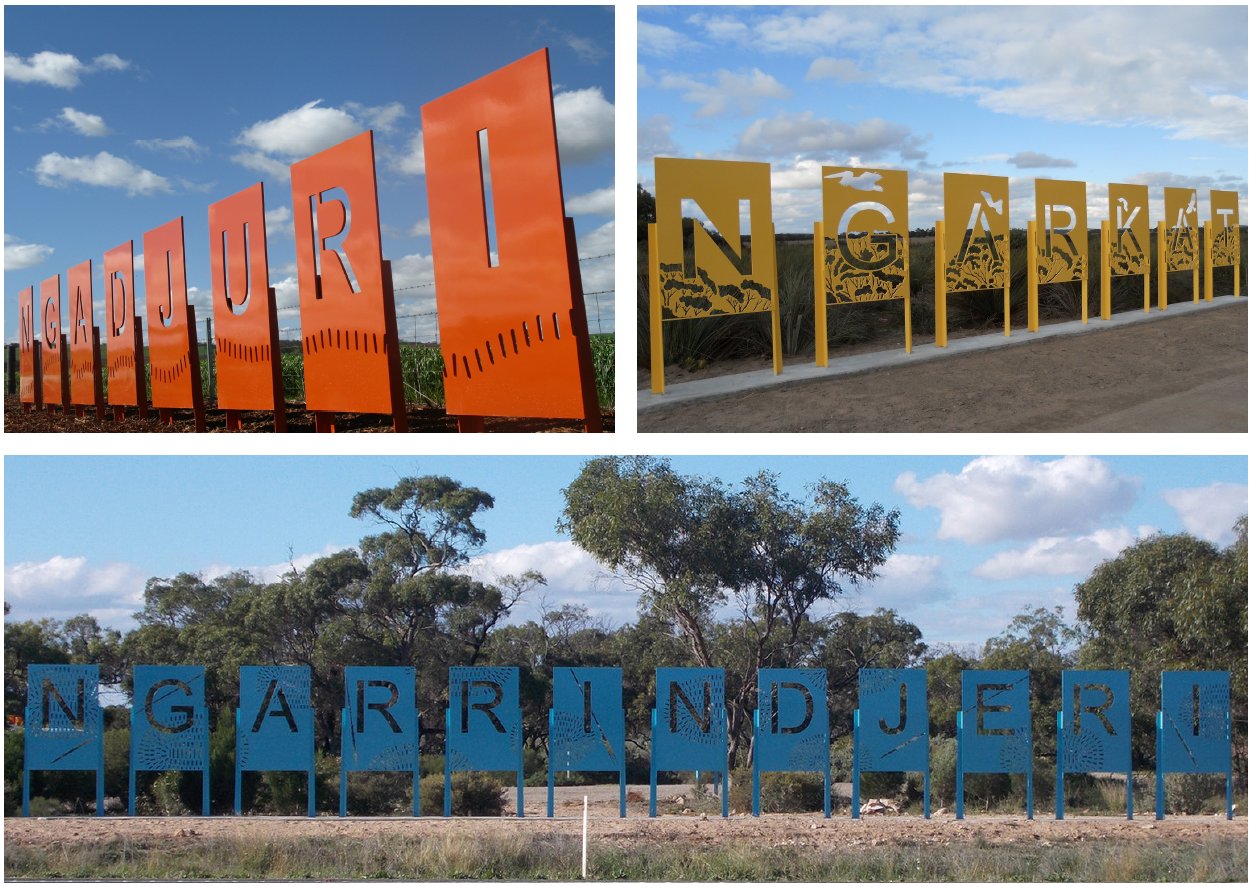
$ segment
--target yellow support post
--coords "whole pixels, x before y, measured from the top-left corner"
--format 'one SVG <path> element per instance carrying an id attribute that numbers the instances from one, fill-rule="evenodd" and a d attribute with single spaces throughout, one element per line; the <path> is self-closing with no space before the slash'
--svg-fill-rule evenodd
<path id="1" fill-rule="evenodd" d="M 1199 304 L 1199 272 L 1197 260 L 1192 270 L 1192 286 L 1193 304 Z"/>
<path id="2" fill-rule="evenodd" d="M 661 394 L 665 392 L 661 302 L 659 257 L 657 239 L 657 223 L 649 223 L 648 228 L 648 258 L 649 264 L 651 363 L 651 387 L 653 393 Z"/>
<path id="3" fill-rule="evenodd" d="M 1213 302 L 1213 284 L 1214 276 L 1212 260 L 1212 247 L 1211 226 L 1210 219 L 1203 223 L 1202 230 L 1204 269 L 1204 298 L 1206 302 Z"/>
<path id="4" fill-rule="evenodd" d="M 1011 276 L 1009 267 L 1010 263 L 1010 248 L 1008 243 L 1008 268 L 1005 276 L 1004 293 L 1004 336 L 1010 337 L 1011 333 L 1010 304 L 1010 282 Z"/>
<path id="5" fill-rule="evenodd" d="M 909 252 L 909 234 L 906 240 L 906 254 L 904 258 L 904 277 L 903 286 L 905 291 L 904 296 L 905 347 L 906 353 L 910 354 L 912 350 L 911 301 L 909 267 L 910 263 Z"/>
<path id="6" fill-rule="evenodd" d="M 1084 268 L 1081 280 L 1081 299 L 1082 303 L 1081 312 L 1081 319 L 1083 324 L 1088 324 L 1088 305 L 1087 282 L 1087 275 Z"/>
<path id="7" fill-rule="evenodd" d="M 942 348 L 947 346 L 946 325 L 946 286 L 945 225 L 944 220 L 937 220 L 935 231 L 935 341 L 937 347 Z"/>
<path id="8" fill-rule="evenodd" d="M 1028 286 L 1028 331 L 1037 332 L 1038 288 L 1038 267 L 1036 259 L 1037 249 L 1037 239 L 1036 220 L 1030 219 L 1027 224 Z"/>
<path id="9" fill-rule="evenodd" d="M 1110 261 L 1111 239 L 1110 224 L 1109 220 L 1103 220 L 1100 226 L 1100 311 L 1102 319 L 1110 321 L 1111 295 L 1111 274 Z"/>
<path id="10" fill-rule="evenodd" d="M 774 223 L 771 224 L 770 264 L 770 273 L 772 284 L 772 324 L 773 346 L 773 366 L 775 375 L 782 373 L 782 359 L 780 318 L 777 267 L 776 238 Z"/>
<path id="11" fill-rule="evenodd" d="M 1237 229 L 1238 247 L 1234 262 L 1233 284 L 1234 292 L 1234 298 L 1239 298 L 1240 284 L 1240 227 L 1234 225 Z"/>
<path id="12" fill-rule="evenodd" d="M 824 225 L 821 220 L 814 224 L 814 286 L 816 367 L 828 367 L 828 342 L 826 316 L 827 295 L 825 277 L 825 246 Z"/>
<path id="13" fill-rule="evenodd" d="M 1161 311 L 1167 309 L 1167 255 L 1166 244 L 1165 221 L 1161 220 L 1157 223 L 1158 281 L 1158 307 Z"/>

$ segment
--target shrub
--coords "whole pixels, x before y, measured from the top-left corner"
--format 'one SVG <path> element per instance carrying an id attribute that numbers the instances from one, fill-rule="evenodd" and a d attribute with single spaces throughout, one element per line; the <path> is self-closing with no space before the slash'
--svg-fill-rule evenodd
<path id="1" fill-rule="evenodd" d="M 1166 813 L 1191 815 L 1225 813 L 1225 794 L 1224 777 L 1216 774 L 1197 774 L 1173 773 L 1165 775 L 1165 794 L 1164 805 Z"/>
<path id="2" fill-rule="evenodd" d="M 412 813 L 412 778 L 408 772 L 350 772 L 347 776 L 347 813 L 357 816 L 382 816 L 405 815 Z"/>
<path id="3" fill-rule="evenodd" d="M 760 774 L 760 809 L 762 813 L 810 813 L 824 810 L 824 786 L 822 776 L 812 772 L 767 772 Z M 732 771 L 729 792 L 729 808 L 742 812 L 752 812 L 752 768 L 743 768 Z"/>
<path id="4" fill-rule="evenodd" d="M 502 816 L 506 808 L 506 799 L 503 785 L 495 778 L 485 772 L 455 772 L 451 779 L 452 792 L 451 813 L 456 816 Z M 422 778 L 420 783 L 421 813 L 426 816 L 438 816 L 444 813 L 444 776 L 440 774 Z"/>

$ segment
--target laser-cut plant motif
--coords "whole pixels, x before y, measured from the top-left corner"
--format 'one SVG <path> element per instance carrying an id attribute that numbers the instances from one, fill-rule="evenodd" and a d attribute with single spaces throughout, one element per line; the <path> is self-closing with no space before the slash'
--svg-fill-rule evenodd
<path id="1" fill-rule="evenodd" d="M 771 294 L 769 288 L 749 278 L 742 279 L 739 285 L 732 284 L 718 285 L 702 267 L 696 267 L 697 279 L 686 279 L 683 274 L 683 263 L 660 264 L 663 320 L 731 314 L 771 311 Z"/>

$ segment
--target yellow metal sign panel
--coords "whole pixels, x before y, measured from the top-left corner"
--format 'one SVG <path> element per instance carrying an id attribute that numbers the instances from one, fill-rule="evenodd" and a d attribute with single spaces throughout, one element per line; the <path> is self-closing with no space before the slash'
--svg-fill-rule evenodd
<path id="1" fill-rule="evenodd" d="M 1238 192 L 1212 190 L 1210 194 L 1212 243 L 1212 265 L 1216 267 L 1232 266 L 1237 264 L 1240 255 L 1239 236 L 1239 215 Z"/>
<path id="2" fill-rule="evenodd" d="M 1149 273 L 1149 252 L 1150 238 L 1149 215 L 1149 186 L 1110 183 L 1108 187 L 1110 227 L 1112 231 L 1111 274 L 1115 276 L 1141 275 Z"/>
<path id="3" fill-rule="evenodd" d="M 657 233 L 663 320 L 772 311 L 775 282 L 775 248 L 771 214 L 770 164 L 750 162 L 655 158 Z M 682 201 L 691 198 L 715 228 L 714 235 L 700 224 L 692 224 L 692 252 L 686 251 Z M 750 242 L 743 245 L 741 234 L 741 203 L 748 202 Z"/>
<path id="4" fill-rule="evenodd" d="M 1165 187 L 1166 251 L 1167 271 L 1193 270 L 1198 268 L 1198 206 L 1197 189 Z"/>
<path id="5" fill-rule="evenodd" d="M 838 304 L 898 299 L 907 295 L 906 265 L 909 236 L 907 201 L 907 171 L 824 166 L 822 188 L 825 243 L 823 275 L 829 300 Z"/>
<path id="6" fill-rule="evenodd" d="M 1087 235 L 1086 193 L 1084 182 L 1037 179 L 1035 183 L 1036 217 L 1039 227 L 1036 249 L 1038 283 L 1067 282 L 1086 279 L 1088 258 Z"/>
<path id="7" fill-rule="evenodd" d="M 944 247 L 946 260 L 945 285 L 949 292 L 1004 288 L 1009 280 L 1009 198 L 1007 177 L 946 173 L 943 178 L 945 219 Z"/>

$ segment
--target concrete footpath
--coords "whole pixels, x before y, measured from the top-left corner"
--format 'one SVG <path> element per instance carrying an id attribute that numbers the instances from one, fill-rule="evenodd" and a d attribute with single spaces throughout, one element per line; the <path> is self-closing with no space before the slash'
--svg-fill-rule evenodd
<path id="1" fill-rule="evenodd" d="M 812 364 L 797 364 L 786 366 L 781 374 L 775 375 L 768 369 L 667 385 L 665 394 L 657 395 L 647 389 L 638 391 L 638 414 L 674 407 L 682 404 L 717 399 L 749 392 L 870 373 L 882 370 L 915 365 L 956 355 L 1008 347 L 1060 337 L 1084 335 L 1136 324 L 1169 320 L 1197 312 L 1221 310 L 1244 303 L 1230 295 L 1216 295 L 1211 303 L 1203 301 L 1171 304 L 1163 312 L 1153 305 L 1150 312 L 1132 311 L 1115 314 L 1109 322 L 1092 317 L 1086 325 L 1079 320 L 1041 326 L 1035 334 L 1024 328 L 1013 329 L 1009 338 L 1000 332 L 949 340 L 947 348 L 939 348 L 931 341 L 925 344 L 916 339 L 911 355 L 900 349 L 868 353 L 830 360 L 830 367 L 817 367 Z M 1102 431 L 1107 429 L 1093 428 L 1085 431 Z"/>

